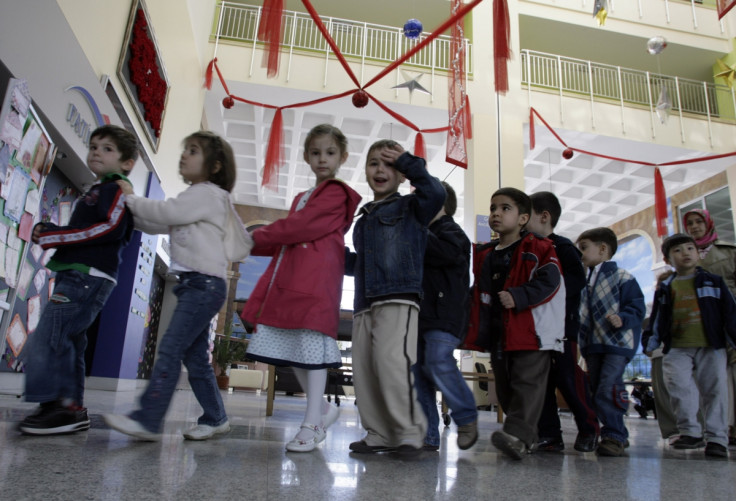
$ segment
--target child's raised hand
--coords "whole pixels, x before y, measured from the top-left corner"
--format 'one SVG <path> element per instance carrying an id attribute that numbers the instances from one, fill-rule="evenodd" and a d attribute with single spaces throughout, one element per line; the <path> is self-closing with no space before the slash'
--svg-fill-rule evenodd
<path id="1" fill-rule="evenodd" d="M 504 308 L 509 309 L 513 309 L 515 306 L 515 302 L 511 293 L 507 291 L 502 291 L 498 293 L 499 300 Z"/>
<path id="2" fill-rule="evenodd" d="M 43 224 L 36 224 L 33 229 L 31 238 L 33 243 L 39 244 L 39 239 L 41 235 L 41 231 L 43 227 Z"/>
<path id="3" fill-rule="evenodd" d="M 394 166 L 395 162 L 401 154 L 403 154 L 405 150 L 399 145 L 394 145 L 396 146 L 390 147 L 382 148 L 379 153 L 381 160 L 385 163 L 389 165 Z"/>
<path id="4" fill-rule="evenodd" d="M 622 327 L 623 323 L 620 317 L 616 314 L 611 314 L 606 317 L 609 322 L 612 326 L 616 328 L 620 328 Z"/>
<path id="5" fill-rule="evenodd" d="M 121 189 L 122 192 L 126 195 L 133 195 L 134 193 L 133 187 L 130 183 L 126 181 L 121 179 L 122 180 L 117 180 L 116 182 Z"/>

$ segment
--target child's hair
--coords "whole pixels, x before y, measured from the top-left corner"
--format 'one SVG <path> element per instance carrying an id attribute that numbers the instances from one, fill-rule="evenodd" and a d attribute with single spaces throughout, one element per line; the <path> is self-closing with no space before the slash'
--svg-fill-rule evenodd
<path id="1" fill-rule="evenodd" d="M 233 151 L 231 145 L 225 140 L 211 131 L 201 130 L 190 135 L 184 139 L 184 143 L 190 140 L 196 141 L 203 150 L 204 158 L 204 166 L 208 174 L 208 180 L 225 190 L 231 192 L 235 184 L 236 176 L 236 165 Z M 216 171 L 218 164 L 221 167 Z"/>
<path id="2" fill-rule="evenodd" d="M 515 203 L 519 211 L 519 214 L 526 214 L 531 215 L 532 203 L 529 196 L 521 190 L 510 187 L 505 187 L 499 189 L 494 192 L 491 198 L 498 196 L 508 196 Z"/>
<path id="3" fill-rule="evenodd" d="M 348 145 L 348 141 L 347 139 L 340 129 L 329 124 L 321 124 L 312 128 L 307 135 L 304 144 L 304 151 L 307 151 L 313 139 L 325 135 L 331 136 L 335 141 L 339 148 L 341 156 L 347 152 Z"/>
<path id="4" fill-rule="evenodd" d="M 697 245 L 693 237 L 687 234 L 683 233 L 677 233 L 667 237 L 663 242 L 661 248 L 663 255 L 666 259 L 669 259 L 669 251 L 674 247 L 683 244 L 687 243 L 691 243 L 697 247 Z"/>
<path id="5" fill-rule="evenodd" d="M 610 249 L 610 254 L 609 258 L 613 256 L 617 249 L 617 238 L 615 233 L 611 229 L 604 227 L 599 227 L 584 231 L 577 239 L 576 243 L 582 240 L 589 240 L 596 244 L 605 243 Z"/>
<path id="6" fill-rule="evenodd" d="M 449 183 L 442 181 L 441 183 L 445 190 L 446 196 L 444 206 L 444 210 L 447 215 L 452 217 L 456 213 L 457 207 L 457 199 L 455 191 Z"/>
<path id="7" fill-rule="evenodd" d="M 368 151 L 367 156 L 368 157 L 376 150 L 387 148 L 393 148 L 400 145 L 396 141 L 388 139 L 382 139 L 384 140 L 379 140 L 373 143 L 370 147 Z"/>
<path id="8" fill-rule="evenodd" d="M 120 161 L 125 162 L 129 160 L 137 160 L 139 156 L 140 147 L 136 136 L 127 130 L 117 125 L 108 124 L 97 128 L 90 134 L 90 139 L 95 138 L 103 139 L 108 138 L 115 144 L 120 153 Z M 130 169 L 124 171 L 125 175 L 129 173 Z"/>
<path id="9" fill-rule="evenodd" d="M 532 209 L 535 214 L 540 214 L 545 211 L 549 212 L 551 219 L 551 224 L 552 228 L 556 227 L 561 214 L 561 206 L 559 200 L 552 192 L 546 191 L 543 191 L 534 193 L 529 196 L 532 203 Z"/>

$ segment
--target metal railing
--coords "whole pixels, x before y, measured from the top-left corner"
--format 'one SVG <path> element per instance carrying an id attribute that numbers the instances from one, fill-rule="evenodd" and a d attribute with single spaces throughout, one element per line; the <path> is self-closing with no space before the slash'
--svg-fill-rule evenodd
<path id="1" fill-rule="evenodd" d="M 672 111 L 713 119 L 732 120 L 736 119 L 736 96 L 733 89 L 726 86 L 630 69 L 539 52 L 522 50 L 522 83 L 528 86 L 556 91 L 561 95 L 578 95 L 587 99 L 613 101 L 618 103 L 645 107 L 651 109 L 656 106 L 662 86 L 666 88 L 672 103 Z"/>
<path id="2" fill-rule="evenodd" d="M 391 63 L 430 34 L 425 32 L 416 40 L 410 40 L 404 37 L 402 28 L 379 25 L 330 17 L 320 18 L 342 53 L 348 59 L 357 59 L 363 62 Z M 261 7 L 222 2 L 219 27 L 215 26 L 214 35 L 222 41 L 226 41 L 262 45 L 257 39 L 258 26 L 261 18 Z M 329 47 L 311 17 L 306 13 L 284 11 L 281 43 L 283 48 L 289 51 L 295 50 L 323 54 L 329 51 Z M 431 71 L 448 71 L 450 67 L 451 49 L 451 38 L 442 34 L 403 64 Z M 466 39 L 466 72 L 472 73 L 471 45 Z"/>

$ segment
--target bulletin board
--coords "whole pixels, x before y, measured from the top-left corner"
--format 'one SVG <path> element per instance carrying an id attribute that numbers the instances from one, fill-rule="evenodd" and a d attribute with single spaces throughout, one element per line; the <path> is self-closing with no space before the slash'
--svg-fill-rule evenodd
<path id="1" fill-rule="evenodd" d="M 0 363 L 0 370 L 23 370 L 18 358 L 37 324 L 41 309 L 47 300 L 50 275 L 44 266 L 50 255 L 39 246 L 31 242 L 32 227 L 42 219 L 41 204 L 45 181 L 55 158 L 56 148 L 33 106 L 26 80 L 10 78 L 0 110 L 0 327 L 0 353 L 4 363 Z M 60 209 L 58 217 L 63 217 Z"/>

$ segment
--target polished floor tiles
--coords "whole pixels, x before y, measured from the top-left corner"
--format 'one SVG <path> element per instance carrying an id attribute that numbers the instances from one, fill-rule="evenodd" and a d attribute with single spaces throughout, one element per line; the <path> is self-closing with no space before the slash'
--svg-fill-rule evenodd
<path id="1" fill-rule="evenodd" d="M 467 452 L 457 449 L 454 424 L 444 429 L 441 449 L 408 461 L 387 455 L 362 455 L 348 452 L 348 444 L 363 437 L 354 400 L 342 400 L 340 419 L 329 430 L 326 441 L 311 453 L 287 453 L 283 446 L 297 432 L 305 407 L 305 398 L 277 395 L 273 417 L 265 417 L 265 396 L 249 392 L 222 393 L 233 429 L 230 433 L 204 442 L 183 441 L 181 431 L 195 422 L 200 410 L 190 390 L 177 390 L 161 443 L 141 443 L 107 428 L 100 415 L 107 412 L 126 413 L 135 407 L 135 392 L 87 391 L 87 402 L 92 423 L 90 431 L 64 436 L 35 437 L 19 435 L 14 425 L 36 406 L 11 396 L 0 396 L 0 499 L 5 500 L 269 500 L 465 500 L 656 500 L 715 500 L 736 499 L 736 460 L 707 460 L 701 451 L 671 450 L 660 437 L 656 421 L 628 418 L 631 445 L 625 458 L 603 458 L 574 451 L 575 426 L 568 414 L 562 416 L 566 446 L 564 453 L 536 453 L 516 462 L 500 454 L 490 443 L 490 434 L 500 427 L 493 412 L 481 412 L 479 442 Z"/>

